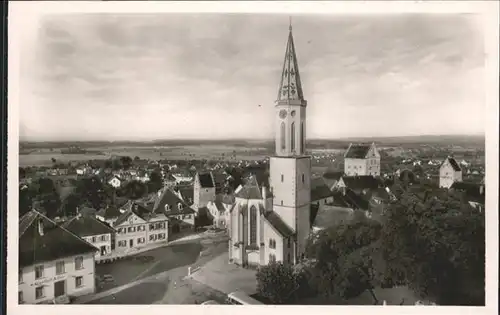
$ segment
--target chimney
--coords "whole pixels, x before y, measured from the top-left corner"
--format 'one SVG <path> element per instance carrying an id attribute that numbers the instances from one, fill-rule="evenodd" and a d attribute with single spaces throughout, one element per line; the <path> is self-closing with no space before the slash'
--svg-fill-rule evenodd
<path id="1" fill-rule="evenodd" d="M 44 235 L 44 231 L 43 220 L 40 218 L 38 221 L 38 231 L 40 236 L 43 236 Z"/>

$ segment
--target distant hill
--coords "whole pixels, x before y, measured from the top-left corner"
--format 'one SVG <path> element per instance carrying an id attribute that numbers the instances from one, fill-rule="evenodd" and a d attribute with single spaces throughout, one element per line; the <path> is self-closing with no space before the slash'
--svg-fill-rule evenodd
<path id="1" fill-rule="evenodd" d="M 270 148 L 274 148 L 274 140 L 268 139 L 257 139 L 253 140 L 245 139 L 217 139 L 211 140 L 189 139 L 180 139 L 178 140 L 163 140 L 141 141 L 79 141 L 71 142 L 67 141 L 61 142 L 54 141 L 44 142 L 34 142 L 20 141 L 20 150 L 25 150 L 45 148 L 67 148 L 75 146 L 82 148 L 124 146 L 146 147 L 157 146 L 177 146 L 200 145 L 220 145 Z M 421 136 L 383 137 L 359 137 L 336 139 L 307 139 L 307 148 L 344 149 L 352 142 L 374 143 L 384 146 L 395 146 L 409 144 L 417 145 L 424 144 L 442 145 L 444 146 L 451 145 L 485 147 L 485 135 L 423 135 Z"/>

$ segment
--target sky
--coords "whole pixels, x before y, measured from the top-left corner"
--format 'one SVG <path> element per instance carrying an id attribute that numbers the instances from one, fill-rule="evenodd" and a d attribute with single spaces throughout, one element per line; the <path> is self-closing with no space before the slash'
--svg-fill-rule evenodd
<path id="1" fill-rule="evenodd" d="M 193 139 L 271 139 L 274 134 L 274 102 L 277 95 L 288 33 L 289 16 L 272 14 L 95 14 L 45 15 L 22 29 L 26 33 L 21 44 L 19 76 L 20 139 L 25 140 L 124 140 Z M 308 100 L 306 137 L 320 139 L 445 134 L 484 134 L 485 101 L 484 96 L 484 49 L 482 28 L 473 15 L 402 14 L 384 15 L 336 15 L 292 15 L 293 32 L 304 96 Z"/>

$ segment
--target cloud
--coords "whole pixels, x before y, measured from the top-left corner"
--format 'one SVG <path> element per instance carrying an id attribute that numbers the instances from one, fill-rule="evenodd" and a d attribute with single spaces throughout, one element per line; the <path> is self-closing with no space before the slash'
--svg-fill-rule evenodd
<path id="1" fill-rule="evenodd" d="M 23 50 L 21 70 L 21 123 L 26 137 L 53 138 L 57 137 L 108 139 L 120 138 L 217 137 L 269 137 L 273 135 L 273 102 L 276 96 L 287 37 L 287 20 L 274 15 L 152 14 L 123 15 L 111 14 L 47 15 L 41 19 L 34 48 Z M 481 83 L 484 58 L 481 35 L 474 26 L 474 17 L 461 15 L 397 15 L 314 16 L 294 16 L 294 36 L 305 95 L 308 100 L 308 135 L 316 137 L 411 134 L 420 132 L 441 133 L 468 131 L 482 132 L 483 105 Z M 454 118 L 444 122 L 441 116 L 451 111 Z M 58 122 L 47 126 L 46 121 L 54 118 Z"/>

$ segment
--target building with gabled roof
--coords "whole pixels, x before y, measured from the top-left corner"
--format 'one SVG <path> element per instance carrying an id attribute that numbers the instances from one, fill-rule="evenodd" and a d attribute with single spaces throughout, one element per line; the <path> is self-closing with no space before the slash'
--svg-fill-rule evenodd
<path id="1" fill-rule="evenodd" d="M 317 204 L 319 205 L 328 203 L 333 201 L 333 197 L 332 190 L 328 186 L 325 179 L 321 177 L 319 178 L 315 178 L 311 180 L 311 204 Z"/>
<path id="2" fill-rule="evenodd" d="M 196 212 L 182 199 L 171 189 L 165 186 L 162 190 L 158 191 L 158 196 L 152 210 L 157 213 L 164 213 L 171 222 L 170 229 L 170 233 L 176 233 L 186 229 L 193 229 L 195 226 L 195 222 Z"/>
<path id="3" fill-rule="evenodd" d="M 109 255 L 115 248 L 115 236 L 116 230 L 106 223 L 99 220 L 93 216 L 78 214 L 78 215 L 67 221 L 62 224 L 64 228 L 91 244 L 99 250 L 96 254 L 96 259 L 100 259 L 101 256 Z"/>
<path id="4" fill-rule="evenodd" d="M 117 231 L 116 236 L 116 251 L 121 252 L 130 252 L 131 250 L 141 248 L 151 244 L 164 243 L 168 242 L 168 232 L 169 224 L 167 216 L 163 212 L 151 210 L 138 203 L 133 203 L 129 209 L 120 215 L 114 223 L 113 228 Z"/>
<path id="5" fill-rule="evenodd" d="M 57 300 L 66 300 L 71 297 L 95 293 L 95 255 L 98 249 L 76 235 L 59 225 L 36 210 L 31 210 L 19 219 L 19 304 L 31 304 L 52 303 Z"/>
<path id="6" fill-rule="evenodd" d="M 456 182 L 462 182 L 462 170 L 461 168 L 454 158 L 449 156 L 444 161 L 441 165 L 439 171 L 439 186 L 443 188 L 449 188 Z"/>
<path id="7" fill-rule="evenodd" d="M 380 176 L 380 155 L 374 143 L 370 144 L 355 144 L 351 143 L 348 148 L 344 155 L 344 173 L 348 176 L 362 175 Z"/>
<path id="8" fill-rule="evenodd" d="M 230 212 L 235 205 L 235 198 L 233 195 L 225 194 L 217 194 L 214 201 L 210 201 L 206 206 L 210 215 L 212 218 L 214 227 L 222 229 L 227 229 L 229 222 L 229 216 Z"/>

